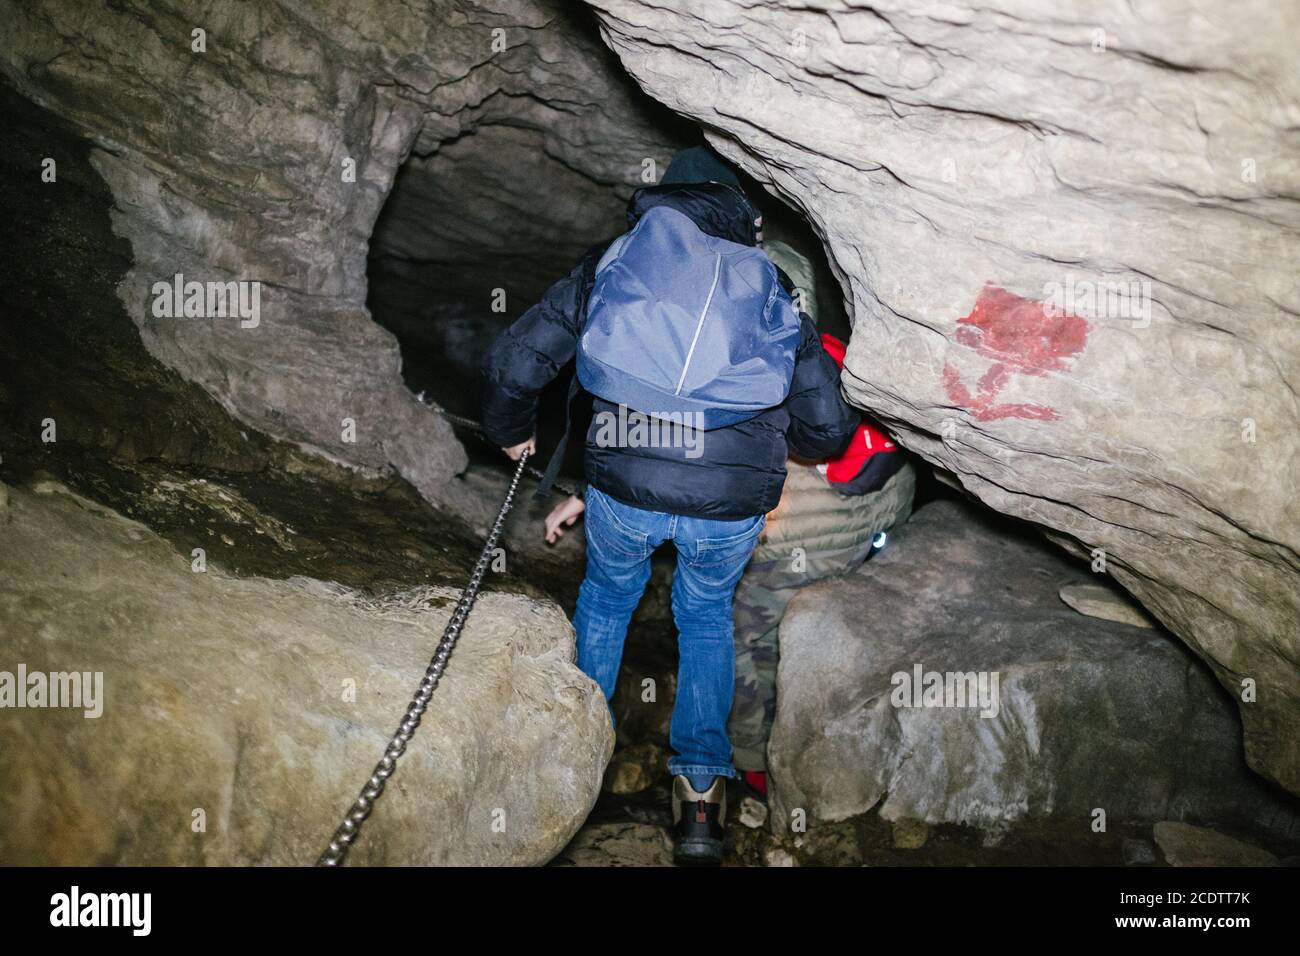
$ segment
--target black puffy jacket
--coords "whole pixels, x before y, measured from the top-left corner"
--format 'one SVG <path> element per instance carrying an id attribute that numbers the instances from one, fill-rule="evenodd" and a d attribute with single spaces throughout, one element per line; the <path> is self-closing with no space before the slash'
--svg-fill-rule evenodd
<path id="1" fill-rule="evenodd" d="M 815 460 L 842 453 L 860 418 L 840 395 L 838 367 L 822 346 L 810 320 L 803 316 L 792 386 L 784 403 L 741 423 L 704 432 L 698 457 L 688 457 L 683 448 L 601 447 L 594 440 L 601 411 L 617 415 L 617 407 L 593 396 L 593 422 L 587 434 L 585 469 L 588 483 L 625 503 L 642 508 L 688 516 L 730 520 L 766 513 L 777 506 L 785 479 L 787 452 Z M 482 422 L 487 438 L 502 448 L 519 444 L 535 434 L 538 395 L 574 357 L 598 260 L 609 244 L 602 243 L 587 252 L 570 274 L 553 285 L 539 302 L 496 339 L 485 360 Z M 756 212 L 740 191 L 725 184 L 660 185 L 636 191 L 627 211 L 630 228 L 648 208 L 665 203 L 689 216 L 704 233 L 754 246 Z"/>

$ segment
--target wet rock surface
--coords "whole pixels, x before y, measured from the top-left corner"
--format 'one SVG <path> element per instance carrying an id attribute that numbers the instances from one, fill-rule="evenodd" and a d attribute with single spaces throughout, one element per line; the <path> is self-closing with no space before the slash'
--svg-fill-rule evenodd
<path id="1" fill-rule="evenodd" d="M 149 354 L 114 290 L 132 260 L 129 245 L 112 231 L 110 190 L 91 164 L 92 147 L 74 127 L 0 84 L 0 100 L 9 121 L 1 129 L 0 165 L 6 176 L 25 177 L 47 153 L 58 156 L 58 181 L 43 187 L 6 191 L 5 213 L 26 224 L 25 240 L 5 258 L 9 308 L 0 311 L 0 331 L 9 347 L 0 350 L 0 475 L 21 483 L 47 473 L 78 491 L 148 525 L 188 556 L 194 547 L 204 548 L 207 559 L 233 572 L 284 578 L 297 574 L 324 577 L 355 587 L 462 583 L 481 546 L 481 534 L 506 488 L 499 470 L 493 472 L 492 500 L 472 477 L 447 479 L 457 488 L 451 494 L 476 504 L 459 514 L 429 505 L 411 485 L 391 471 L 356 469 L 325 459 L 239 423 L 215 399 Z M 528 561 L 512 569 L 526 576 Z"/>
<path id="2" fill-rule="evenodd" d="M 0 79 L 0 105 L 7 121 L 0 127 L 0 168 L 7 181 L 28 184 L 5 192 L 0 207 L 11 221 L 23 223 L 23 241 L 12 246 L 4 260 L 6 308 L 0 311 L 0 330 L 6 346 L 0 349 L 0 454 L 8 461 L 74 447 L 125 461 L 152 460 L 245 472 L 266 468 L 276 452 L 276 443 L 258 431 L 241 427 L 215 399 L 149 355 L 134 324 L 115 294 L 118 283 L 131 266 L 130 244 L 114 233 L 110 216 L 114 198 L 91 162 L 94 146 L 68 122 L 26 100 Z M 29 182 L 46 157 L 57 158 L 56 183 Z"/>

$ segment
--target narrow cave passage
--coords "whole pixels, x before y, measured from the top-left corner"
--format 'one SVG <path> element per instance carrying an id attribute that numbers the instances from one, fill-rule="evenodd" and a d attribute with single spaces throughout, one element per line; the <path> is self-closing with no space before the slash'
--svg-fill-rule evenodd
<path id="1" fill-rule="evenodd" d="M 653 155 L 582 163 L 560 155 L 532 116 L 536 104 L 527 98 L 503 102 L 491 118 L 442 141 L 424 132 L 398 174 L 370 239 L 367 304 L 375 321 L 393 332 L 401 345 L 405 383 L 412 391 L 461 418 L 477 419 L 481 396 L 480 365 L 491 342 L 526 310 L 592 246 L 625 231 L 628 199 L 643 184 L 644 159 L 661 176 L 675 147 L 703 141 L 700 132 L 634 90 L 629 95 L 656 145 Z M 966 627 L 1014 637 L 1029 658 L 1068 660 L 1078 641 L 1123 654 L 1109 626 L 1080 625 L 1074 633 L 1052 622 L 1063 606 L 1146 629 L 1152 621 L 1114 590 L 1096 586 L 1073 564 L 1048 550 L 1034 529 L 992 511 L 961 492 L 952 479 L 916 458 L 909 508 L 919 514 L 903 531 L 902 567 L 886 565 L 878 577 L 837 581 L 818 597 L 856 610 L 862 620 L 896 617 L 913 620 L 916 595 L 934 595 L 918 620 L 930 657 L 961 660 Z M 675 551 L 667 544 L 657 551 L 647 592 L 633 620 L 612 704 L 617 726 L 617 745 L 600 800 L 586 825 L 556 862 L 575 865 L 662 861 L 658 829 L 671 814 L 665 764 L 679 659 L 670 595 Z M 984 818 L 978 845 L 964 825 L 927 826 L 902 812 L 888 818 L 874 812 L 849 825 L 824 828 L 802 848 L 804 860 L 916 859 L 922 845 L 928 862 L 1143 862 L 1150 852 L 1140 827 L 1121 827 L 1106 841 L 1081 838 L 1049 821 L 1020 827 L 1008 838 L 1000 822 Z M 805 260 L 818 329 L 848 342 L 852 329 L 823 245 L 805 219 L 741 172 L 742 185 L 764 217 L 764 242 L 784 243 Z M 525 502 L 508 524 L 508 546 L 519 559 L 546 568 L 546 587 L 572 617 L 584 565 L 580 529 L 553 549 L 540 543 L 541 522 L 557 498 Z M 1208 671 L 1167 634 L 1156 639 L 1158 669 L 1191 667 L 1194 705 L 1209 723 L 1221 771 L 1230 767 L 1247 805 L 1267 806 L 1271 799 L 1247 776 L 1232 740 L 1239 726 Z M 785 860 L 788 851 L 765 835 L 769 809 L 746 783 L 744 807 L 732 827 L 731 862 L 770 865 Z M 473 462 L 466 478 L 488 499 L 500 493 L 505 459 L 472 431 L 458 429 Z M 538 461 L 547 462 L 561 432 L 570 366 L 541 398 Z M 800 695 L 783 749 L 815 748 L 825 720 L 810 686 L 797 690 Z M 839 753 L 804 774 L 852 790 Z M 1208 779 L 1180 779 L 1171 786 L 1193 802 L 1205 801 Z M 580 432 L 569 449 L 563 472 L 570 480 L 582 477 Z M 751 593 L 741 588 L 737 621 L 771 612 L 744 604 Z M 1151 750 L 1174 760 L 1182 746 L 1166 739 Z M 1025 783 L 1020 770 L 999 785 L 1015 790 Z M 974 567 L 961 556 L 972 551 L 987 555 Z M 805 612 L 793 627 L 817 630 Z M 829 656 L 852 653 L 854 638 Z M 1111 687 L 1105 693 L 1131 694 L 1137 688 Z M 945 797 L 956 805 L 970 798 L 955 792 Z M 861 811 L 871 811 L 874 797 L 861 797 Z M 789 800 L 773 805 L 771 812 L 789 812 Z M 767 518 L 773 527 L 783 520 L 779 509 Z M 1131 699 L 1127 705 L 1135 714 L 1146 709 Z M 973 605 L 958 596 L 980 593 Z"/>
<path id="2" fill-rule="evenodd" d="M 368 259 L 369 307 L 376 321 L 393 331 L 402 346 L 407 385 L 460 415 L 478 415 L 477 369 L 490 341 L 540 297 L 549 285 L 566 274 L 589 245 L 620 231 L 627 190 L 597 182 L 548 155 L 541 132 L 501 122 L 473 129 L 428 155 L 413 154 L 403 166 L 376 225 Z"/>
<path id="3" fill-rule="evenodd" d="M 728 866 L 1271 863 L 1300 859 L 1300 803 L 1247 767 L 1287 732 L 1284 681 L 1235 656 L 1227 681 L 1198 635 L 1247 654 L 1223 594 L 1247 580 L 1262 620 L 1288 623 L 1282 543 L 1270 497 L 1286 486 L 1285 396 L 1265 366 L 1234 351 L 1254 336 L 1285 353 L 1261 289 L 1285 298 L 1268 257 L 1285 198 L 1237 180 L 1237 142 L 1268 147 L 1268 122 L 1222 118 L 1228 183 L 1146 113 L 1164 168 L 1143 183 L 1129 135 L 1051 136 L 1093 103 L 1071 86 L 1095 68 L 1047 18 L 1032 36 L 982 7 L 914 22 L 933 41 L 917 49 L 872 11 L 732 0 L 693 5 L 551 1 L 322 5 L 306 32 L 299 3 L 249 0 L 198 55 L 174 22 L 212 15 L 194 0 L 124 0 L 71 13 L 37 2 L 0 41 L 0 198 L 24 239 L 3 261 L 0 382 L 0 704 L 9 707 L 13 671 L 104 673 L 112 705 L 91 722 L 70 708 L 0 712 L 0 802 L 0 863 L 281 865 L 311 862 L 355 791 L 460 599 L 510 479 L 507 459 L 462 422 L 480 419 L 482 360 L 491 343 L 592 247 L 625 232 L 629 202 L 686 147 L 727 142 L 749 172 L 733 170 L 823 332 L 856 345 L 824 392 L 848 402 L 845 453 L 769 456 L 767 500 L 744 517 L 764 525 L 732 602 L 734 633 L 755 638 L 730 673 L 743 718 L 728 726 L 737 769 L 722 858 Z M 426 721 L 351 864 L 662 865 L 673 861 L 672 711 L 681 694 L 672 543 L 655 551 L 608 702 L 576 660 L 574 618 L 592 513 L 548 545 L 543 521 L 568 492 L 536 498 L 527 478 Z M 1090 314 L 1091 351 L 1053 352 L 1050 318 L 1036 288 L 1144 261 L 1163 301 L 1140 329 Z M 1133 93 L 1152 81 L 1172 117 L 1192 116 L 1231 71 L 1181 67 L 1130 22 L 1136 55 L 1086 82 Z M 254 284 L 265 312 L 248 328 L 228 313 L 160 314 L 151 290 L 183 274 L 200 285 Z M 1181 405 L 1200 410 L 1199 428 L 1233 424 L 1231 465 L 1179 447 Z M 551 458 L 563 426 L 568 367 L 541 396 L 536 465 Z M 1234 283 L 1206 280 L 1184 231 L 1220 235 Z M 950 364 L 955 382 L 988 383 L 988 403 L 958 401 L 944 383 Z M 560 477 L 570 487 L 585 477 L 579 426 Z M 763 473 L 751 444 L 712 471 Z M 1142 250 L 1092 247 L 1098 236 L 1127 237 L 1152 224 Z M 906 463 L 853 494 L 840 493 L 885 458 Z M 1069 220 L 1064 182 L 1086 184 L 1088 214 Z M 1022 71 L 1068 60 L 1071 70 L 1028 85 Z M 192 813 L 219 807 L 210 835 L 191 828 Z M 788 43 L 816 22 L 809 61 Z M 1238 699 L 1237 664 L 1264 692 Z M 1016 68 L 983 59 L 1007 47 Z M 1251 444 L 1234 429 L 1249 409 Z"/>
<path id="4" fill-rule="evenodd" d="M 413 392 L 457 415 L 477 419 L 481 395 L 480 366 L 491 341 L 538 300 L 551 284 L 566 275 L 587 249 L 626 231 L 628 201 L 636 188 L 656 182 L 649 174 L 663 174 L 675 145 L 703 141 L 698 131 L 637 92 L 636 105 L 658 124 L 654 128 L 663 146 L 650 156 L 626 155 L 611 171 L 623 179 L 612 181 L 605 167 L 571 165 L 551 154 L 544 131 L 531 127 L 529 113 L 500 114 L 448 141 L 431 143 L 424 134 L 398 174 L 377 221 L 369 247 L 367 305 L 375 321 L 395 334 L 401 346 L 404 380 Z M 743 173 L 744 189 L 764 216 L 764 239 L 785 243 L 807 260 L 814 285 L 807 293 L 818 302 L 817 327 L 847 342 L 850 330 L 843 299 L 817 237 L 805 220 Z M 544 463 L 562 428 L 562 407 L 568 371 L 544 397 L 540 458 Z"/>

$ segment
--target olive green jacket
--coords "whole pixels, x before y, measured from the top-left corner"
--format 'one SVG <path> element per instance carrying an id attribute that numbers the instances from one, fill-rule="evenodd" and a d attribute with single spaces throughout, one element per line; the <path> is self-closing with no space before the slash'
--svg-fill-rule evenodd
<path id="1" fill-rule="evenodd" d="M 769 515 L 753 556 L 754 563 L 788 558 L 797 547 L 807 554 L 855 549 L 870 541 L 877 533 L 905 521 L 910 515 L 915 486 L 915 472 L 911 463 L 905 464 L 879 491 L 859 496 L 841 496 L 815 466 L 788 462 L 788 475 L 779 504 Z"/>

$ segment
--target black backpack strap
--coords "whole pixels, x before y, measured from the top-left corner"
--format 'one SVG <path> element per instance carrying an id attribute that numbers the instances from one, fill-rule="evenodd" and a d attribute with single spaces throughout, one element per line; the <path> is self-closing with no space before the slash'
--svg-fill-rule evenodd
<path id="1" fill-rule="evenodd" d="M 543 498 L 551 491 L 564 460 L 572 424 L 572 404 L 580 389 L 576 372 L 570 382 L 565 403 L 565 424 L 564 431 L 548 463 L 534 496 L 538 499 Z"/>
<path id="2" fill-rule="evenodd" d="M 534 496 L 539 499 L 548 494 L 552 489 L 564 461 L 572 425 L 572 403 L 581 390 L 575 368 L 573 376 L 570 382 L 565 403 L 565 426 L 564 431 L 548 463 Z M 600 259 L 617 238 L 595 243 L 584 254 L 583 261 L 586 268 L 584 275 L 584 293 L 582 303 L 582 313 L 579 319 L 579 327 L 585 325 L 587 302 L 594 286 L 596 266 Z"/>

